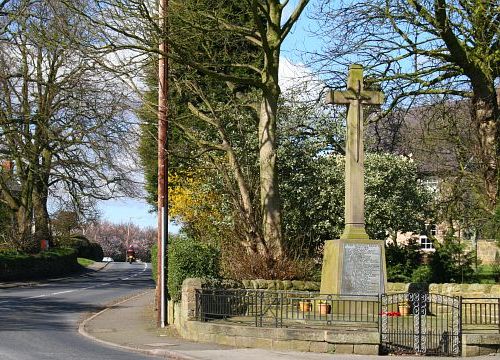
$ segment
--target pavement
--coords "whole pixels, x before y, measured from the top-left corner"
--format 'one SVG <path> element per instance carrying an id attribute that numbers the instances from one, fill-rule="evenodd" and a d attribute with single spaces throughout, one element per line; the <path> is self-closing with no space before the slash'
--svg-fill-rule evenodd
<path id="1" fill-rule="evenodd" d="M 332 354 L 324 354 L 297 352 L 289 352 L 258 349 L 242 349 L 214 344 L 193 342 L 180 338 L 173 327 L 158 329 L 155 324 L 154 299 L 154 289 L 114 304 L 100 312 L 83 321 L 79 327 L 79 333 L 99 342 L 111 346 L 117 346 L 127 350 L 150 354 L 169 359 L 189 360 L 200 359 L 229 359 L 233 360 L 294 359 L 309 360 L 332 359 Z M 358 359 L 367 357 L 349 356 L 349 359 Z"/>

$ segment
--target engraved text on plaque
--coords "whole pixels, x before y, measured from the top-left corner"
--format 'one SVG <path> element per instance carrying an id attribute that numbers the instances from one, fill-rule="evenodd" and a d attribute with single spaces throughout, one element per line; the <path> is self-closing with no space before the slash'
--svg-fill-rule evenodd
<path id="1" fill-rule="evenodd" d="M 348 295 L 372 295 L 381 293 L 383 290 L 383 280 L 381 276 L 382 269 L 381 258 L 381 250 L 379 245 L 373 244 L 362 244 L 346 243 L 344 246 L 343 268 L 341 282 L 341 293 Z"/>

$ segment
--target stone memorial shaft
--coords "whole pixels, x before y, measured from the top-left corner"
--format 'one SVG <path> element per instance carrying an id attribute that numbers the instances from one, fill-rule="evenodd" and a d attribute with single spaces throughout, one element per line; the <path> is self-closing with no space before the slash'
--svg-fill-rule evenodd
<path id="1" fill-rule="evenodd" d="M 345 156 L 345 228 L 341 238 L 368 239 L 368 236 L 365 231 L 364 210 L 364 162 L 363 119 L 363 105 L 379 105 L 383 104 L 383 93 L 378 91 L 370 91 L 364 90 L 363 81 L 363 69 L 361 65 L 354 64 L 349 67 L 349 71 L 346 91 L 330 91 L 327 95 L 327 103 L 344 105 L 348 105 L 347 122 L 347 134 Z"/>
<path id="2" fill-rule="evenodd" d="M 339 240 L 330 240 L 325 243 L 321 284 L 321 293 L 356 295 L 369 294 L 379 294 L 385 290 L 385 254 L 384 243 L 380 241 L 370 240 L 365 230 L 364 203 L 364 176 L 363 105 L 381 105 L 384 100 L 383 92 L 377 91 L 365 90 L 363 82 L 363 66 L 354 64 L 349 67 L 346 91 L 330 91 L 327 95 L 327 104 L 348 105 L 347 120 L 347 132 L 345 158 L 345 226 L 344 231 Z"/>

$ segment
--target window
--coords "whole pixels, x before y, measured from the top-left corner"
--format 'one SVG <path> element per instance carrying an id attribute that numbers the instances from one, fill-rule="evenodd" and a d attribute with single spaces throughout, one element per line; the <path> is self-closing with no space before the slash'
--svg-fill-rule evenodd
<path id="1" fill-rule="evenodd" d="M 430 225 L 429 228 L 429 234 L 433 237 L 435 237 L 437 234 L 437 226 L 435 225 Z"/>
<path id="2" fill-rule="evenodd" d="M 426 235 L 422 235 L 418 238 L 420 238 L 420 245 L 421 249 L 425 250 L 429 250 L 434 249 L 433 244 L 431 239 L 429 239 Z"/>
<path id="3" fill-rule="evenodd" d="M 425 232 L 423 232 L 420 234 L 429 236 L 433 237 L 436 237 L 437 233 L 437 226 L 434 224 L 425 224 Z"/>

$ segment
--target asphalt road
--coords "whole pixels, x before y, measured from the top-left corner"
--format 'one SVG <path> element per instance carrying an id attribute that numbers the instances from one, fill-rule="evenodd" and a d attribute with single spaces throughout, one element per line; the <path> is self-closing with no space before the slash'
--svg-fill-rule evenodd
<path id="1" fill-rule="evenodd" d="M 98 272 L 92 272 L 69 278 L 50 282 L 30 287 L 23 287 L 7 289 L 0 289 L 0 360 L 64 360 L 122 360 L 153 359 L 149 356 L 126 352 L 102 345 L 79 335 L 77 331 L 79 322 L 87 315 L 100 310 L 107 304 L 117 299 L 126 297 L 154 287 L 151 277 L 150 264 L 140 263 L 127 264 L 115 262 Z"/>

